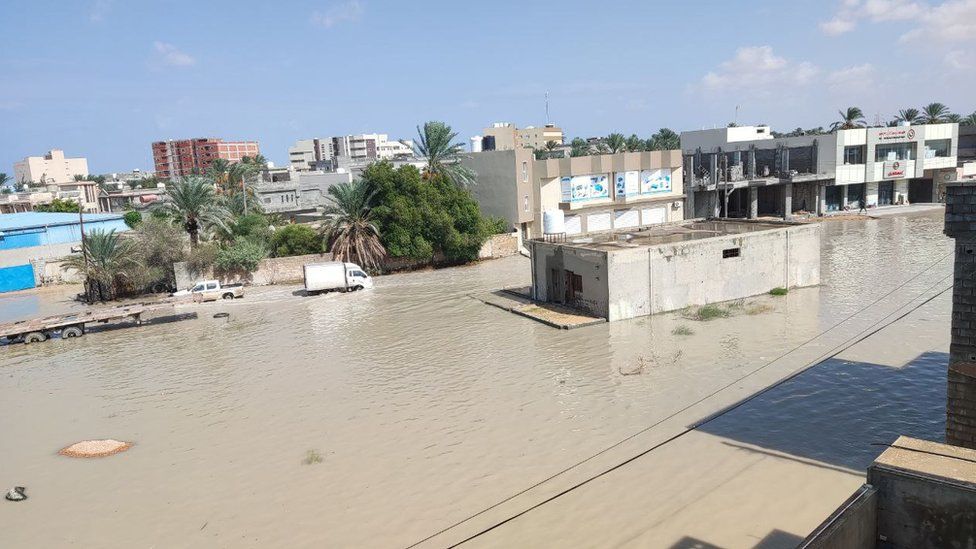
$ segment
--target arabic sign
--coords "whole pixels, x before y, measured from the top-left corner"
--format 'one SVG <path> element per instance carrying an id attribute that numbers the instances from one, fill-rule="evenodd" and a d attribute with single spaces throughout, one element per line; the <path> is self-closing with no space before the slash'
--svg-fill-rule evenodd
<path id="1" fill-rule="evenodd" d="M 639 190 L 639 171 L 627 171 L 625 172 L 615 172 L 615 187 L 614 189 L 616 197 L 624 197 L 638 194 Z"/>
<path id="2" fill-rule="evenodd" d="M 905 162 L 903 161 L 890 161 L 883 164 L 883 179 L 900 179 L 906 177 Z"/>
<path id="3" fill-rule="evenodd" d="M 899 140 L 912 140 L 916 137 L 916 132 L 914 128 L 898 127 L 896 128 L 890 128 L 879 130 L 877 134 L 877 138 L 879 142 Z"/>
<path id="4" fill-rule="evenodd" d="M 588 175 L 569 177 L 562 177 L 560 181 L 563 202 L 574 202 L 605 198 L 609 198 L 609 192 L 608 177 L 605 173 L 596 175 Z"/>

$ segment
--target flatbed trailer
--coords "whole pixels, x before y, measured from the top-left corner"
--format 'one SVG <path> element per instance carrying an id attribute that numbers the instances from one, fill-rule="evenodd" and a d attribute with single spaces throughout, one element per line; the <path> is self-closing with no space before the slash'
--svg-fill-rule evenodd
<path id="1" fill-rule="evenodd" d="M 14 322 L 0 325 L 0 338 L 5 338 L 8 343 L 22 341 L 26 344 L 45 341 L 58 333 L 65 339 L 83 336 L 86 331 L 84 326 L 88 323 L 105 323 L 132 318 L 138 326 L 142 324 L 142 315 L 165 308 L 172 307 L 175 303 L 145 303 L 125 305 L 106 308 L 101 308 L 69 314 L 58 315 Z"/>

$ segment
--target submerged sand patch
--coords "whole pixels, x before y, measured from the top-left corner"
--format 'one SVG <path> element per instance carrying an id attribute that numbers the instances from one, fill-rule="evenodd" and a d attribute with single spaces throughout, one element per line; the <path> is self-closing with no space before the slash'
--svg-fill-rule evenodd
<path id="1" fill-rule="evenodd" d="M 63 456 L 79 458 L 84 458 L 103 457 L 126 451 L 133 445 L 131 443 L 109 439 L 101 440 L 89 440 L 81 441 L 61 449 L 58 453 Z"/>

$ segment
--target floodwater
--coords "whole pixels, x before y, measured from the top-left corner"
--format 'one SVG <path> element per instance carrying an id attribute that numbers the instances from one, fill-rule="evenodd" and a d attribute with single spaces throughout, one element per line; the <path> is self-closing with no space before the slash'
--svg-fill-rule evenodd
<path id="1" fill-rule="evenodd" d="M 942 235 L 942 212 L 914 216 L 824 223 L 822 285 L 779 297 L 761 296 L 737 305 L 731 317 L 704 323 L 685 319 L 676 313 L 562 332 L 481 303 L 471 294 L 528 283 L 529 263 L 519 256 L 465 267 L 382 277 L 373 291 L 305 298 L 293 286 L 253 289 L 244 300 L 183 307 L 142 327 L 100 330 L 81 339 L 0 347 L 0 488 L 24 484 L 30 499 L 22 503 L 0 502 L 3 546 L 158 547 L 267 546 L 368 547 L 447 546 L 469 538 L 477 546 L 603 546 L 680 547 L 706 540 L 721 547 L 788 546 L 804 536 L 863 481 L 863 469 L 899 432 L 936 440 L 941 437 L 950 298 L 945 293 L 841 354 L 690 432 L 687 427 L 842 349 L 877 325 L 894 319 L 951 284 L 951 242 Z M 90 437 L 133 441 L 131 451 L 106 458 L 79 461 L 57 455 L 59 448 Z M 27 314 L 31 297 L 0 298 L 0 317 Z M 570 488 L 652 447 L 657 449 L 577 489 Z M 54 293 L 40 295 L 44 315 L 65 299 Z M 784 482 L 800 483 L 783 493 Z"/>

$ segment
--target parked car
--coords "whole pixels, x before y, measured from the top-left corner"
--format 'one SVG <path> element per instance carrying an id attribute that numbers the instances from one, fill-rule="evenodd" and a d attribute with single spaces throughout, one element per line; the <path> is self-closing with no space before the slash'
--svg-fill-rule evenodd
<path id="1" fill-rule="evenodd" d="M 195 300 L 206 301 L 214 301 L 218 299 L 231 299 L 243 297 L 244 291 L 242 284 L 222 284 L 217 280 L 208 280 L 206 281 L 198 281 L 192 288 L 178 291 L 172 294 L 174 297 L 193 296 Z"/>
<path id="2" fill-rule="evenodd" d="M 353 263 L 335 262 L 326 262 L 328 263 L 306 264 L 303 268 L 306 294 L 313 295 L 321 292 L 336 291 L 342 291 L 346 292 L 373 288 L 372 278 L 359 266 Z"/>

